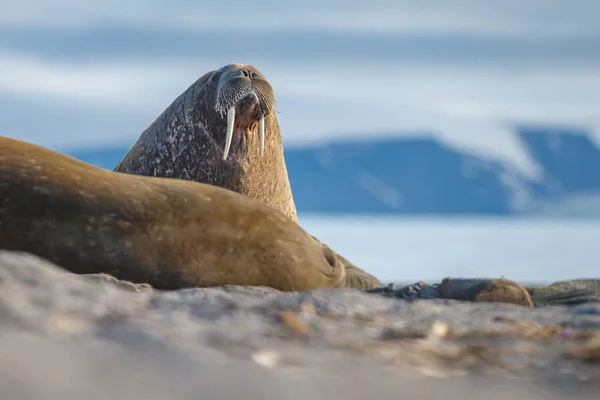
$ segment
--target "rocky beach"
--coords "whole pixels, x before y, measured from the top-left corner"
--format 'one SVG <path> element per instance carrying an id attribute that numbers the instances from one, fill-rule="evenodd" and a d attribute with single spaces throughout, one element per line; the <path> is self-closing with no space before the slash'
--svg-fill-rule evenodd
<path id="1" fill-rule="evenodd" d="M 430 398 L 461 399 L 466 396 L 488 399 L 529 399 L 598 398 L 600 388 L 600 305 L 592 303 L 577 306 L 529 308 L 517 305 L 436 300 L 404 300 L 349 289 L 283 293 L 264 287 L 223 287 L 165 292 L 105 276 L 77 276 L 30 254 L 0 251 L 0 397 L 4 399 L 210 399 L 240 397 L 251 399 L 322 399 L 336 397 L 362 400 L 369 397 L 415 399 Z"/>

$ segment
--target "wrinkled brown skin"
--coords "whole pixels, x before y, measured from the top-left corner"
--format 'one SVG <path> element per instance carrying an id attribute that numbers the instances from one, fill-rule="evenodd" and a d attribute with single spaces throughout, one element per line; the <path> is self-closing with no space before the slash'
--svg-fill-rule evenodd
<path id="1" fill-rule="evenodd" d="M 284 291 L 336 288 L 345 285 L 345 268 L 333 252 L 319 243 L 286 216 L 259 201 L 219 187 L 181 180 L 138 176 L 103 170 L 47 149 L 21 141 L 0 137 L 0 248 L 28 252 L 49 260 L 72 272 L 80 274 L 109 274 L 119 279 L 137 283 L 147 283 L 157 289 L 173 289 L 230 285 L 268 286 Z"/>
<path id="2" fill-rule="evenodd" d="M 195 82 L 170 105 L 144 132 L 114 170 L 123 173 L 189 180 L 222 187 L 261 201 L 282 212 L 294 221 L 298 221 L 285 161 L 280 127 L 274 109 L 269 109 L 265 121 L 265 148 L 263 156 L 259 155 L 257 123 L 253 124 L 250 134 L 233 143 L 227 160 L 222 160 L 227 122 L 226 117 L 215 111 L 220 77 L 224 74 L 237 77 L 245 70 L 255 74 L 255 78 L 249 78 L 259 83 L 265 97 L 274 96 L 272 88 L 262 73 L 252 65 L 231 64 L 207 73 Z M 346 267 L 347 280 L 346 287 L 364 290 L 383 286 L 382 282 L 338 255 Z M 242 116 L 238 106 L 236 121 L 256 120 L 252 111 Z"/>

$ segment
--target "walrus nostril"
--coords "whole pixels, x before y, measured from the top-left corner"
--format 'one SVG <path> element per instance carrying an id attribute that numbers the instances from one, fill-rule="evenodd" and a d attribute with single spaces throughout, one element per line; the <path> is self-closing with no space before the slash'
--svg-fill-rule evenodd
<path id="1" fill-rule="evenodd" d="M 254 79 L 259 78 L 259 75 L 254 71 L 248 69 L 244 69 L 239 71 L 242 76 Z"/>

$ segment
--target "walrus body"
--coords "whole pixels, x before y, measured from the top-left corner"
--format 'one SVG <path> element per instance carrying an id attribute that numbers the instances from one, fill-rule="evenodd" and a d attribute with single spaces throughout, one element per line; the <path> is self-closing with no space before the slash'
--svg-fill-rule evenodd
<path id="1" fill-rule="evenodd" d="M 208 72 L 194 83 L 183 93 L 148 127 L 114 170 L 131 174 L 189 180 L 222 187 L 258 200 L 285 214 L 294 222 L 298 221 L 285 161 L 280 128 L 275 113 L 275 96 L 272 88 L 262 73 L 252 65 L 230 64 L 216 70 Z M 338 255 L 346 267 L 346 287 L 369 289 L 384 286 L 381 282 Z"/>
<path id="2" fill-rule="evenodd" d="M 107 273 L 119 279 L 149 284 L 158 289 L 172 289 L 229 285 L 269 286 L 284 291 L 342 287 L 345 281 L 345 269 L 334 253 L 319 243 L 286 216 L 259 201 L 219 187 L 181 180 L 139 176 L 103 170 L 41 147 L 9 138 L 0 138 L 0 248 L 28 252 L 47 259 L 66 269 L 79 274 Z"/>

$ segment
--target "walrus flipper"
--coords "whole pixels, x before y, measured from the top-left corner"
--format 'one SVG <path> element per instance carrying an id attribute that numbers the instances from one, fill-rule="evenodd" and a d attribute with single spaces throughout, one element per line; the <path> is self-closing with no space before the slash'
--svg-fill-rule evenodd
<path id="1" fill-rule="evenodd" d="M 383 283 L 373 276 L 360 269 L 338 254 L 338 257 L 342 262 L 345 266 L 346 270 L 346 281 L 345 288 L 352 288 L 362 290 L 367 290 L 379 288 L 385 286 Z"/>
<path id="2" fill-rule="evenodd" d="M 378 289 L 386 286 L 380 281 L 378 279 L 362 270 L 325 244 L 313 235 L 311 235 L 314 240 L 320 243 L 321 247 L 326 249 L 336 255 L 337 258 L 341 261 L 345 268 L 346 272 L 346 282 L 344 287 L 362 290 L 369 290 Z"/>

